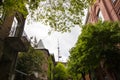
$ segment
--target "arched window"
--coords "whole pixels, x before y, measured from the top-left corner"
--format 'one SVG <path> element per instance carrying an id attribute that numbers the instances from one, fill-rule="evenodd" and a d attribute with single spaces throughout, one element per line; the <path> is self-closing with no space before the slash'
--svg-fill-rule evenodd
<path id="1" fill-rule="evenodd" d="M 14 37 L 16 30 L 16 29 L 18 25 L 18 21 L 16 17 L 14 15 L 14 18 L 11 29 L 9 33 L 9 37 Z"/>
<path id="2" fill-rule="evenodd" d="M 98 16 L 98 20 L 104 21 L 104 18 L 101 11 L 100 12 L 100 8 L 97 15 Z"/>
<path id="3" fill-rule="evenodd" d="M 113 4 L 116 0 L 112 0 Z"/>

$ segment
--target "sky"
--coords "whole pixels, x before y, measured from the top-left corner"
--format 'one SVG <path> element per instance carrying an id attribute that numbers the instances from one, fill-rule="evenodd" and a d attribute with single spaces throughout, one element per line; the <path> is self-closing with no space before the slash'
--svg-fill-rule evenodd
<path id="1" fill-rule="evenodd" d="M 50 29 L 51 31 L 50 27 L 43 24 L 39 22 L 33 22 L 29 24 L 28 23 L 26 18 L 25 29 L 25 31 L 30 39 L 30 37 L 35 37 L 37 38 L 37 42 L 38 41 L 41 39 L 46 49 L 48 49 L 50 54 L 54 54 L 56 62 L 57 61 L 58 61 L 58 40 L 59 42 L 60 53 L 61 59 L 60 57 L 59 61 L 63 62 L 67 62 L 68 59 L 70 54 L 69 55 L 69 51 L 73 46 L 74 48 L 76 41 L 77 43 L 78 36 L 79 36 L 81 32 L 81 28 L 78 26 L 75 27 L 71 29 L 71 32 L 62 33 L 54 31 L 53 31 L 50 36 L 48 33 Z M 85 24 L 85 23 L 87 12 L 89 10 L 85 9 L 84 11 L 85 15 L 86 16 L 82 17 L 82 23 Z"/>
<path id="2" fill-rule="evenodd" d="M 44 26 L 46 25 L 39 23 L 41 22 L 34 22 L 30 24 L 26 24 L 28 23 L 26 21 L 25 27 L 25 31 L 30 39 L 30 37 L 35 37 L 37 38 L 37 42 L 38 41 L 41 39 L 45 47 L 45 48 L 49 50 L 50 54 L 54 54 L 56 62 L 57 60 L 58 62 L 58 42 L 59 40 L 60 55 L 61 56 L 63 56 L 59 59 L 61 62 L 65 62 L 67 61 L 70 54 L 69 55 L 69 50 L 73 47 L 74 47 L 75 44 L 77 40 L 80 33 L 80 27 L 77 26 L 71 29 L 71 32 L 62 33 L 54 31 L 49 35 L 48 33 L 50 29 L 50 27 L 48 26 Z"/>

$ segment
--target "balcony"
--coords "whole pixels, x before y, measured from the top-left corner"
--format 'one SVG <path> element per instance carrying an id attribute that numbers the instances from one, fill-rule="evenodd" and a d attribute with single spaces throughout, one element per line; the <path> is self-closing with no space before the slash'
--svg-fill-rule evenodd
<path id="1" fill-rule="evenodd" d="M 5 38 L 5 41 L 7 44 L 8 45 L 14 50 L 20 52 L 24 52 L 28 51 L 29 45 L 30 45 L 29 40 L 29 39 L 26 34 L 24 30 L 23 31 L 24 27 L 23 28 L 24 24 L 24 19 L 23 22 L 20 22 L 20 20 L 18 18 L 14 17 L 11 27 L 11 31 L 10 29 L 8 37 Z"/>
<path id="2" fill-rule="evenodd" d="M 28 51 L 30 43 L 29 44 L 29 40 L 26 34 L 25 33 L 24 31 L 22 37 L 18 37 L 10 36 L 5 39 L 5 42 L 14 50 L 20 52 L 24 52 Z"/>

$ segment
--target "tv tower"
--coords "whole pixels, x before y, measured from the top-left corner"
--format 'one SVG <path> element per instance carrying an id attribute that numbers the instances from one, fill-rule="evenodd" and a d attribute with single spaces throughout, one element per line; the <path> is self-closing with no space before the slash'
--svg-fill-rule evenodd
<path id="1" fill-rule="evenodd" d="M 60 53 L 59 41 L 58 39 L 58 63 L 60 58 L 61 58 Z"/>

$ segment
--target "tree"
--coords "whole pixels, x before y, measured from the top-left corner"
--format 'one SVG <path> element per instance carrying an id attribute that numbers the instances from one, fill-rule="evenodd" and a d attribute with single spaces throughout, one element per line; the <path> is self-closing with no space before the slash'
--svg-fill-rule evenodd
<path id="1" fill-rule="evenodd" d="M 78 61 L 79 56 L 78 55 L 78 49 L 75 47 L 73 47 L 72 49 L 71 47 L 70 54 L 68 62 L 68 71 L 71 76 L 73 79 L 74 80 L 79 80 L 77 79 L 82 77 L 77 75 L 81 75 L 81 71 L 78 69 L 80 66 L 79 62 Z"/>
<path id="2" fill-rule="evenodd" d="M 54 80 L 54 62 L 52 60 L 52 56 L 54 55 L 50 55 L 49 59 L 48 60 L 49 65 L 48 66 L 48 80 Z"/>
<path id="3" fill-rule="evenodd" d="M 103 62 L 103 66 L 108 70 L 112 72 L 114 71 L 118 73 L 119 73 L 120 69 L 119 70 L 120 63 L 119 65 L 120 58 L 119 60 L 120 54 L 119 55 L 120 47 L 119 49 L 120 37 L 120 23 L 118 22 L 101 22 L 101 21 L 95 24 L 88 24 L 84 26 L 83 25 L 82 31 L 74 48 L 72 48 L 70 52 L 69 63 L 68 63 L 70 68 L 69 69 L 75 73 L 82 72 L 89 72 L 89 70 L 94 70 L 99 66 L 101 61 Z"/>
<path id="4" fill-rule="evenodd" d="M 75 26 L 76 25 L 81 25 L 82 19 L 83 14 L 84 16 L 84 9 L 86 8 L 96 0 L 78 0 L 80 1 L 76 0 L 54 0 L 56 1 L 52 0 L 17 0 L 19 1 L 13 0 L 3 0 L 1 1 L 0 2 L 0 13 L 3 15 L 8 15 L 6 14 L 17 12 L 15 11 L 22 13 L 26 17 L 27 14 L 29 14 L 28 16 L 29 20 L 36 21 L 42 21 L 44 24 L 49 25 L 53 28 L 52 29 L 56 30 L 57 31 L 64 31 L 62 32 L 70 31 L 70 28 Z M 1 20 L 2 22 L 2 19 Z"/>
<path id="5" fill-rule="evenodd" d="M 54 80 L 66 80 L 68 76 L 67 73 L 67 71 L 65 67 L 62 63 L 58 63 L 55 67 L 54 72 Z"/>
<path id="6" fill-rule="evenodd" d="M 20 53 L 18 57 L 17 66 L 17 68 L 16 69 L 29 75 L 31 75 L 35 72 L 42 73 L 43 69 L 42 71 L 41 65 L 42 65 L 44 60 L 43 53 L 34 49 L 31 47 L 30 48 L 28 52 Z M 17 80 L 20 74 L 18 74 L 16 78 Z"/>

